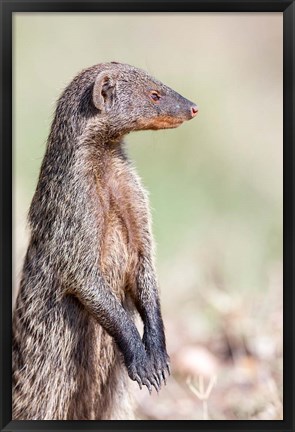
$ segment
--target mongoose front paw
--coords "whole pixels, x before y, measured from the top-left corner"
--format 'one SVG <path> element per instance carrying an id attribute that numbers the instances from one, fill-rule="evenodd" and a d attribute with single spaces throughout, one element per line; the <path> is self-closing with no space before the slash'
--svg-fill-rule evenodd
<path id="1" fill-rule="evenodd" d="M 166 380 L 168 375 L 170 375 L 170 361 L 169 357 L 166 352 L 155 351 L 150 353 L 150 361 L 152 366 L 153 372 L 154 375 L 157 380 L 158 385 L 160 390 L 163 380 L 166 386 Z"/>
<path id="2" fill-rule="evenodd" d="M 153 375 L 157 381 L 158 387 L 160 390 L 163 380 L 166 386 L 166 380 L 168 375 L 170 375 L 170 359 L 166 351 L 165 344 L 162 340 L 156 337 L 152 337 L 147 333 L 144 334 L 143 340 L 148 356 L 151 369 Z"/>
<path id="3" fill-rule="evenodd" d="M 140 388 L 140 390 L 144 384 L 148 389 L 151 394 L 152 389 L 152 385 L 159 392 L 159 381 L 153 372 L 153 369 L 143 344 L 141 346 L 136 348 L 132 354 L 127 360 L 125 357 L 125 361 L 127 368 L 128 374 L 131 379 L 137 382 Z"/>

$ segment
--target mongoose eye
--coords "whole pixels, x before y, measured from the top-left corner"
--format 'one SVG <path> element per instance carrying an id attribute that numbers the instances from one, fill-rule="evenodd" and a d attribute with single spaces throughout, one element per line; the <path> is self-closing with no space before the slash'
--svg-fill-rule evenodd
<path id="1" fill-rule="evenodd" d="M 156 102 L 159 101 L 160 97 L 161 98 L 160 94 L 156 91 L 151 91 L 150 94 L 151 99 Z"/>

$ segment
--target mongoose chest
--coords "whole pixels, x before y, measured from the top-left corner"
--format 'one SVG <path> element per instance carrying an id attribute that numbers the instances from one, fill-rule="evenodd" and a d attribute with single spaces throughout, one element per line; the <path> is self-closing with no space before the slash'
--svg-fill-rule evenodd
<path id="1" fill-rule="evenodd" d="M 102 233 L 99 249 L 100 264 L 103 274 L 112 290 L 121 297 L 126 291 L 122 291 L 122 287 L 130 288 L 134 285 L 135 281 L 133 280 L 138 259 L 144 240 L 143 226 L 147 229 L 146 223 L 149 219 L 147 199 L 138 178 L 127 161 L 117 159 L 109 164 L 107 171 L 102 179 L 98 183 L 98 189 L 99 203 L 102 207 L 104 216 L 101 229 Z"/>

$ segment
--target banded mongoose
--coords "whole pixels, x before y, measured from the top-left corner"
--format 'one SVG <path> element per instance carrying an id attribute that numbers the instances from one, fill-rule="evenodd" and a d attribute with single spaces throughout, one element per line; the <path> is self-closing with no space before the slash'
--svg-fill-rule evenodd
<path id="1" fill-rule="evenodd" d="M 143 71 L 129 65 L 112 62 L 96 65 L 84 70 L 70 83 L 59 99 L 51 128 L 36 190 L 29 211 L 30 240 L 24 262 L 19 291 L 13 316 L 13 419 L 30 420 L 54 420 L 127 419 L 133 418 L 128 387 L 129 378 L 151 389 L 159 389 L 169 372 L 169 358 L 166 351 L 164 331 L 154 264 L 150 216 L 147 197 L 139 179 L 125 153 L 122 137 L 132 131 L 173 128 L 194 117 L 198 111 L 197 106 Z M 134 314 L 138 310 L 144 326 L 142 339 L 134 321 Z"/>

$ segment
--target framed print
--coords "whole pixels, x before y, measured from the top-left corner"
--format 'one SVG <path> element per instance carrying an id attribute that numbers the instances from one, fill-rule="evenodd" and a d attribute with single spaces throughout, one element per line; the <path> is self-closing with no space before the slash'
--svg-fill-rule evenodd
<path id="1" fill-rule="evenodd" d="M 294 430 L 294 345 L 293 244 L 294 46 L 294 0 L 157 2 L 131 1 L 1 1 L 2 57 L 1 154 L 1 431 L 47 430 L 279 430 Z"/>

